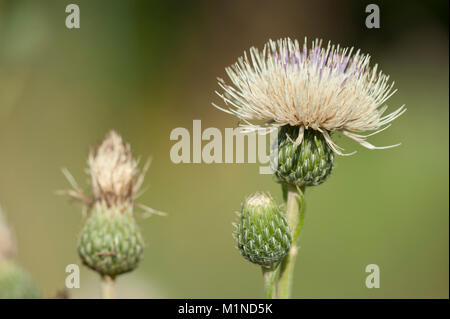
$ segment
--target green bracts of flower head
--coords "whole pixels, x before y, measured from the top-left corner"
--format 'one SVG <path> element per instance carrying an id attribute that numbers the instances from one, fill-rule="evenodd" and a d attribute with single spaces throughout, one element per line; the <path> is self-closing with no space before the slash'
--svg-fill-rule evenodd
<path id="1" fill-rule="evenodd" d="M 118 275 L 131 271 L 137 267 L 139 262 L 142 258 L 144 245 L 138 226 L 133 216 L 132 208 L 128 206 L 117 206 L 107 207 L 106 203 L 97 202 L 90 213 L 81 232 L 79 239 L 78 250 L 79 255 L 85 265 L 103 275 L 109 276 L 113 278 Z"/>
<path id="2" fill-rule="evenodd" d="M 247 198 L 243 204 L 237 226 L 235 235 L 240 253 L 248 260 L 253 263 L 258 264 L 266 268 L 273 268 L 286 255 L 290 248 L 292 236 L 286 219 L 283 213 L 270 195 L 266 193 L 255 193 Z"/>
<path id="3" fill-rule="evenodd" d="M 272 167 L 279 182 L 294 185 L 301 187 L 318 185 L 324 182 L 330 174 L 333 168 L 334 156 L 333 150 L 329 147 L 324 137 L 320 132 L 310 129 L 305 129 L 303 139 L 299 145 L 295 145 L 299 132 L 299 127 L 286 125 L 280 128 L 278 136 L 278 160 L 276 167 Z"/>
<path id="4" fill-rule="evenodd" d="M 42 298 L 41 293 L 39 289 L 34 282 L 29 274 L 19 266 L 11 260 L 2 260 L 0 263 L 0 299 L 27 299 Z"/>

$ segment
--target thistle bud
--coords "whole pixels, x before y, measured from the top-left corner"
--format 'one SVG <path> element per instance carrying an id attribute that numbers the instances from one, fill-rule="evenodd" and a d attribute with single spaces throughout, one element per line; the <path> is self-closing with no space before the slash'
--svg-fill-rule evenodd
<path id="1" fill-rule="evenodd" d="M 255 193 L 247 198 L 242 206 L 238 223 L 235 235 L 240 253 L 248 260 L 253 263 L 258 264 L 265 268 L 273 268 L 286 255 L 290 248 L 292 236 L 286 218 L 272 197 L 267 193 Z"/>
<path id="2" fill-rule="evenodd" d="M 278 136 L 278 160 L 275 167 L 272 167 L 279 182 L 295 185 L 300 187 L 309 186 L 315 186 L 324 182 L 330 174 L 333 167 L 334 155 L 333 151 L 327 143 L 322 133 L 311 129 L 307 129 L 301 132 L 298 131 L 302 128 L 286 125 L 280 129 Z M 299 138 L 299 133 L 304 135 Z"/>
<path id="3" fill-rule="evenodd" d="M 6 218 L 4 217 L 0 206 L 0 262 L 7 260 L 13 259 L 15 256 L 15 244 L 13 238 L 12 233 L 6 222 Z"/>
<path id="4" fill-rule="evenodd" d="M 15 245 L 11 230 L 8 226 L 2 212 L 1 207 L 0 208 L 0 299 L 21 299 L 40 298 L 41 294 L 39 289 L 34 282 L 29 273 L 22 268 L 13 260 L 15 256 Z"/>
<path id="5" fill-rule="evenodd" d="M 0 262 L 0 299 L 30 299 L 41 298 L 41 293 L 40 291 L 29 274 L 12 260 L 5 260 Z"/>

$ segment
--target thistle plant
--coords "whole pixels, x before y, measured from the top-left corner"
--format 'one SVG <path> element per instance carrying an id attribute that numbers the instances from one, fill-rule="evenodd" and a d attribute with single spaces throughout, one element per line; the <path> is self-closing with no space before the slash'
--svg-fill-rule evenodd
<path id="1" fill-rule="evenodd" d="M 41 292 L 33 280 L 30 274 L 15 261 L 16 251 L 15 244 L 12 233 L 11 228 L 7 225 L 5 216 L 3 214 L 1 207 L 0 208 L 0 299 L 26 299 L 41 298 Z"/>
<path id="2" fill-rule="evenodd" d="M 306 39 L 302 49 L 297 41 L 288 38 L 275 41 L 270 40 L 261 51 L 253 47 L 231 67 L 225 69 L 231 83 L 218 79 L 221 91 L 216 93 L 225 101 L 226 107 L 214 106 L 227 113 L 237 117 L 244 132 L 265 132 L 278 129 L 277 151 L 271 164 L 276 180 L 281 184 L 286 208 L 283 213 L 288 223 L 292 237 L 289 250 L 279 263 L 272 267 L 269 283 L 271 287 L 267 291 L 267 297 L 289 298 L 291 294 L 295 259 L 297 254 L 297 240 L 302 229 L 304 213 L 304 193 L 306 187 L 316 186 L 326 181 L 333 169 L 335 155 L 351 155 L 355 153 L 345 154 L 342 148 L 333 141 L 332 134 L 339 132 L 369 149 L 387 149 L 398 145 L 377 147 L 368 142 L 367 138 L 388 128 L 392 122 L 406 111 L 404 105 L 385 116 L 386 107 L 385 103 L 395 92 L 388 76 L 378 70 L 378 65 L 370 66 L 370 56 L 352 48 L 344 48 L 329 43 L 325 48 L 320 40 L 315 40 L 309 49 Z M 242 254 L 240 242 L 245 234 L 242 230 L 244 226 L 253 225 L 251 238 L 264 238 L 265 227 L 258 226 L 258 220 L 244 219 L 245 223 L 241 220 L 240 236 L 236 237 Z M 373 131 L 366 135 L 360 134 L 366 131 Z M 256 258 L 251 259 L 243 255 L 254 263 Z M 267 245 L 269 251 L 273 246 Z"/>
<path id="3" fill-rule="evenodd" d="M 101 276 L 103 298 L 114 298 L 114 284 L 117 276 L 131 271 L 137 268 L 143 256 L 144 242 L 140 231 L 135 219 L 135 206 L 144 209 L 147 213 L 163 215 L 164 214 L 144 205 L 135 204 L 135 200 L 142 185 L 145 173 L 150 163 L 149 160 L 140 174 L 138 163 L 132 156 L 130 145 L 125 143 L 117 132 L 111 131 L 95 151 L 91 150 L 88 160 L 88 172 L 91 178 L 92 196 L 87 195 L 77 184 L 72 176 L 67 170 L 62 170 L 74 189 L 63 192 L 83 203 L 84 224 L 80 233 L 78 243 L 78 253 L 84 265 L 95 271 Z"/>

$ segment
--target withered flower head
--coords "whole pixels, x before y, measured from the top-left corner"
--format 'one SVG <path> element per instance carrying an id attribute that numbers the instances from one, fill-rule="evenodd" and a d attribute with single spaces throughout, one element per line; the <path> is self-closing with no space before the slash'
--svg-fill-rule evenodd
<path id="1" fill-rule="evenodd" d="M 129 144 L 124 143 L 119 134 L 115 131 L 111 131 L 95 151 L 91 151 L 88 161 L 89 171 L 92 181 L 92 189 L 95 201 L 104 201 L 108 206 L 112 205 L 126 203 L 132 203 L 136 184 L 136 177 L 138 172 L 137 163 L 132 156 Z"/>
<path id="2" fill-rule="evenodd" d="M 100 144 L 95 150 L 91 150 L 88 159 L 88 167 L 87 171 L 90 176 L 92 187 L 92 196 L 85 192 L 77 183 L 75 179 L 67 169 L 62 170 L 65 176 L 71 185 L 72 189 L 58 192 L 80 201 L 84 204 L 84 212 L 88 209 L 92 208 L 95 202 L 109 207 L 116 206 L 124 206 L 131 207 L 135 204 L 134 200 L 138 197 L 137 193 L 143 184 L 145 174 L 150 164 L 149 159 L 140 171 L 138 167 L 138 161 L 132 157 L 131 148 L 129 144 L 124 142 L 121 137 L 116 131 L 111 130 Z M 144 205 L 138 204 L 137 206 L 150 214 L 156 214 L 163 215 L 165 214 Z"/>

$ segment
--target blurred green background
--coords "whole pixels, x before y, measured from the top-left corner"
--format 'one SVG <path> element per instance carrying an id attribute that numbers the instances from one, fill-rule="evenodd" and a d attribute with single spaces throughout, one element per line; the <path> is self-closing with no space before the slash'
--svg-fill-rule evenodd
<path id="1" fill-rule="evenodd" d="M 192 119 L 202 119 L 202 127 L 236 127 L 236 119 L 212 107 L 211 102 L 218 102 L 216 77 L 225 77 L 224 69 L 252 45 L 260 47 L 268 40 L 288 36 L 302 41 L 305 36 L 361 48 L 395 81 L 398 91 L 388 102 L 391 111 L 405 103 L 409 110 L 385 132 L 370 139 L 376 145 L 403 144 L 398 148 L 381 151 L 370 151 L 342 137 L 336 141 L 348 151 L 358 149 L 357 155 L 337 158 L 334 173 L 326 184 L 307 190 L 307 211 L 295 276 L 294 298 L 449 298 L 449 184 L 448 1 L 377 2 L 381 10 L 381 29 L 366 29 L 364 22 L 366 17 L 364 1 L 252 1 L 109 1 L 16 0 L 0 2 L 0 201 L 16 234 L 20 263 L 29 270 L 48 298 L 64 287 L 66 264 L 81 263 L 76 253 L 77 236 L 81 225 L 80 207 L 53 193 L 69 186 L 59 169 L 66 166 L 77 179 L 87 185 L 86 162 L 89 146 L 96 145 L 111 128 L 116 128 L 131 145 L 136 156 L 153 156 L 153 163 L 147 175 L 148 190 L 139 202 L 170 213 L 169 217 L 153 217 L 139 221 L 146 241 L 145 258 L 138 270 L 118 279 L 119 297 L 152 298 L 259 298 L 264 296 L 260 269 L 240 257 L 231 235 L 235 212 L 246 195 L 257 190 L 269 190 L 281 202 L 281 189 L 269 175 L 258 175 L 258 164 L 172 164 L 168 153 L 174 142 L 169 140 L 170 131 L 178 126 L 192 130 Z M 81 288 L 69 290 L 72 297 L 99 297 L 98 276 L 81 266 Z M 381 267 L 381 289 L 365 288 L 365 265 L 376 263 Z M 70 3 L 78 4 L 81 11 L 81 29 L 65 28 L 65 7 Z"/>

